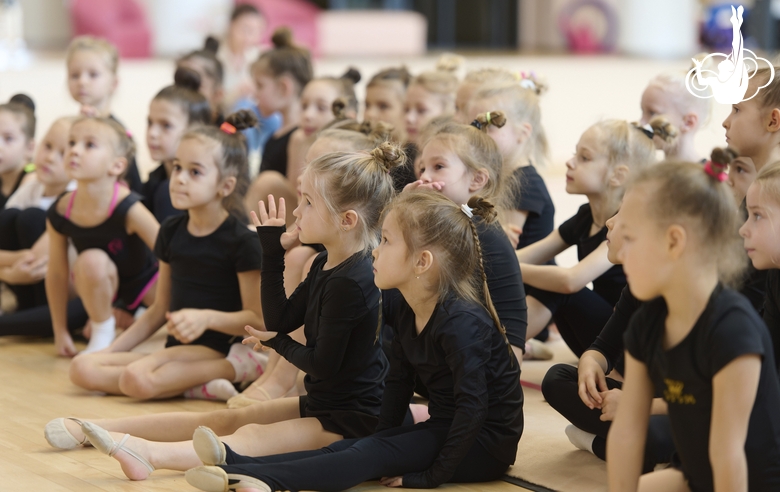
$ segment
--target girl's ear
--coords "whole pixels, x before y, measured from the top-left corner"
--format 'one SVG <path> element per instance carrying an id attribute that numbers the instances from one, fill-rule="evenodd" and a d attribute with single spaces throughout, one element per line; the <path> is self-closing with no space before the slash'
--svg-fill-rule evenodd
<path id="1" fill-rule="evenodd" d="M 479 191 L 487 185 L 489 178 L 489 174 L 486 168 L 482 168 L 472 174 L 471 181 L 469 188 L 469 191 L 472 193 Z"/>
<path id="2" fill-rule="evenodd" d="M 356 211 L 351 209 L 342 213 L 340 219 L 339 226 L 341 230 L 345 232 L 350 230 L 357 226 L 359 217 Z"/>
<path id="3" fill-rule="evenodd" d="M 531 124 L 527 122 L 523 122 L 515 126 L 516 130 L 517 139 L 517 143 L 520 145 L 525 143 L 529 139 L 532 133 L 533 128 Z"/>
<path id="4" fill-rule="evenodd" d="M 684 253 L 687 242 L 687 232 L 681 225 L 673 224 L 666 230 L 666 240 L 667 252 L 671 258 L 676 260 Z"/>
<path id="5" fill-rule="evenodd" d="M 615 166 L 612 170 L 611 176 L 608 180 L 608 184 L 612 187 L 617 188 L 622 186 L 626 183 L 629 173 L 629 168 L 624 164 L 620 164 Z"/>
<path id="6" fill-rule="evenodd" d="M 229 196 L 235 189 L 237 182 L 236 176 L 230 176 L 225 178 L 224 178 L 218 187 L 218 194 L 223 198 Z"/>
<path id="7" fill-rule="evenodd" d="M 283 74 L 276 79 L 280 92 L 283 97 L 291 97 L 296 94 L 297 86 L 296 82 L 289 75 Z"/>
<path id="8" fill-rule="evenodd" d="M 694 113 L 688 113 L 682 116 L 682 120 L 683 124 L 680 130 L 683 133 L 694 131 L 697 129 L 699 122 L 699 117 Z"/>
<path id="9" fill-rule="evenodd" d="M 767 131 L 774 133 L 775 132 L 780 131 L 780 108 L 773 108 L 769 114 L 768 119 L 766 126 Z"/>
<path id="10" fill-rule="evenodd" d="M 109 176 L 121 176 L 128 166 L 128 162 L 127 157 L 119 156 L 114 158 L 109 168 Z"/>
<path id="11" fill-rule="evenodd" d="M 26 154 L 26 159 L 28 162 L 32 161 L 34 154 L 36 143 L 34 139 L 30 139 L 27 143 L 25 148 Z"/>
<path id="12" fill-rule="evenodd" d="M 424 250 L 418 254 L 414 267 L 414 272 L 416 276 L 418 276 L 430 270 L 433 264 L 434 259 L 432 253 L 428 250 Z"/>

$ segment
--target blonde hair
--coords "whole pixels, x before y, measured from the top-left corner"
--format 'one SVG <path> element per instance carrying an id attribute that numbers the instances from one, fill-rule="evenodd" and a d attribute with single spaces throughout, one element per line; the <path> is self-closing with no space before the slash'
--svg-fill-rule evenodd
<path id="1" fill-rule="evenodd" d="M 768 82 L 770 83 L 759 92 L 756 96 L 762 108 L 780 108 L 780 67 L 774 65 L 774 78 L 769 82 L 770 68 L 762 68 L 755 70 L 752 74 L 751 80 L 755 79 L 761 86 Z M 754 94 L 746 94 L 747 98 Z"/>
<path id="2" fill-rule="evenodd" d="M 444 142 L 458 157 L 472 174 L 486 168 L 488 175 L 488 180 L 485 186 L 480 192 L 482 196 L 501 206 L 508 200 L 507 185 L 507 168 L 505 168 L 499 149 L 491 137 L 486 134 L 487 128 L 491 125 L 502 128 L 506 121 L 504 114 L 500 111 L 479 114 L 471 125 L 458 124 L 452 121 L 445 121 L 437 128 L 430 128 L 430 136 L 427 140 L 422 142 L 422 147 L 435 140 Z"/>
<path id="3" fill-rule="evenodd" d="M 646 207 L 646 213 L 663 228 L 682 220 L 698 237 L 701 247 L 717 261 L 719 279 L 729 285 L 736 286 L 742 278 L 747 259 L 738 230 L 740 224 L 738 208 L 734 206 L 733 196 L 726 183 L 707 173 L 699 163 L 667 161 L 642 170 L 630 184 L 630 188 L 651 185 L 649 202 Z M 715 165 L 717 171 L 723 171 L 723 167 Z"/>
<path id="4" fill-rule="evenodd" d="M 434 71 L 427 71 L 420 74 L 412 79 L 409 85 L 419 85 L 428 92 L 433 94 L 439 98 L 443 104 L 445 111 L 449 113 L 454 112 L 455 106 L 455 99 L 456 93 L 459 83 L 456 73 L 464 62 L 464 58 L 453 54 L 444 54 L 440 58 Z"/>
<path id="5" fill-rule="evenodd" d="M 476 225 L 472 219 L 456 204 L 439 193 L 431 190 L 419 189 L 401 194 L 389 204 L 383 213 L 383 218 L 393 211 L 408 250 L 413 253 L 431 248 L 439 266 L 436 288 L 439 301 L 452 296 L 482 305 L 487 310 L 504 339 L 511 354 L 511 348 L 503 325 L 494 306 L 489 290 L 483 260 L 483 253 Z M 479 216 L 489 225 L 496 220 L 497 214 L 493 206 L 488 200 L 475 196 L 469 199 L 468 206 L 472 214 Z"/>
<path id="6" fill-rule="evenodd" d="M 698 116 L 699 120 L 699 128 L 705 126 L 709 120 L 712 109 L 712 105 L 711 98 L 702 98 L 694 96 L 686 87 L 686 72 L 664 72 L 652 78 L 647 86 L 656 86 L 669 95 L 673 106 L 682 115 L 687 114 L 692 112 Z"/>
<path id="7" fill-rule="evenodd" d="M 68 47 L 66 54 L 66 62 L 69 66 L 73 56 L 78 52 L 83 51 L 93 51 L 105 55 L 107 64 L 113 74 L 117 74 L 119 59 L 119 54 L 117 48 L 111 43 L 105 39 L 91 36 L 78 36 L 72 40 Z"/>
<path id="8" fill-rule="evenodd" d="M 136 149 L 135 144 L 127 130 L 122 125 L 112 118 L 106 117 L 100 117 L 80 116 L 72 120 L 71 124 L 71 128 L 77 124 L 86 121 L 93 121 L 110 128 L 116 137 L 113 145 L 115 156 L 125 158 L 127 162 L 125 168 L 119 177 L 120 180 L 124 178 L 128 170 L 128 167 L 135 156 Z"/>
<path id="9" fill-rule="evenodd" d="M 656 161 L 655 152 L 656 148 L 652 136 L 646 134 L 641 127 L 623 120 L 616 120 L 612 119 L 598 122 L 590 127 L 599 130 L 602 136 L 601 143 L 606 154 L 609 165 L 624 164 L 632 168 L 640 169 Z"/>
<path id="10" fill-rule="evenodd" d="M 315 189 L 334 218 L 344 211 L 351 209 L 357 213 L 359 218 L 360 238 L 364 251 L 368 252 L 378 245 L 381 211 L 394 195 L 393 181 L 389 173 L 392 168 L 403 164 L 405 155 L 401 147 L 388 142 L 384 142 L 370 151 L 346 152 L 338 152 L 326 154 L 312 161 L 306 168 L 303 175 L 309 175 Z"/>

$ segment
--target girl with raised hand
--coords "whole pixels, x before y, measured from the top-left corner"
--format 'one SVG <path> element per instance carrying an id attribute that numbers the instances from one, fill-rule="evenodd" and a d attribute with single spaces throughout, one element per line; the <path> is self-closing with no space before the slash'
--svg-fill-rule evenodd
<path id="1" fill-rule="evenodd" d="M 669 490 L 680 491 L 737 490 L 768 491 L 780 488 L 780 417 L 775 410 L 780 404 L 780 392 L 770 334 L 746 298 L 724 285 L 739 278 L 745 264 L 737 229 L 739 218 L 722 168 L 691 163 L 663 163 L 643 171 L 631 185 L 623 201 L 617 228 L 624 242 L 618 257 L 624 265 L 632 294 L 645 304 L 635 313 L 625 337 L 626 379 L 622 398 L 608 436 L 607 465 L 610 490 Z M 664 394 L 677 452 L 672 467 L 640 477 L 644 441 L 654 392 Z"/>
<path id="2" fill-rule="evenodd" d="M 463 63 L 463 58 L 456 55 L 448 54 L 442 56 L 437 63 L 435 70 L 423 72 L 411 79 L 406 92 L 405 107 L 405 125 L 408 142 L 419 145 L 420 131 L 433 119 L 440 116 L 452 116 L 455 111 L 455 95 L 459 82 L 455 73 Z"/>
<path id="3" fill-rule="evenodd" d="M 567 162 L 566 189 L 568 193 L 586 195 L 588 202 L 580 207 L 576 215 L 543 239 L 516 252 L 526 286 L 528 310 L 528 338 L 536 336 L 553 319 L 570 349 L 579 357 L 594 341 L 610 317 L 626 282 L 621 266 L 610 263 L 607 256 L 606 221 L 618 211 L 627 181 L 631 174 L 655 161 L 655 148 L 651 132 L 628 122 L 619 120 L 605 120 L 589 127 L 581 136 L 574 156 Z M 544 264 L 560 253 L 576 244 L 579 263 L 569 268 Z M 531 348 L 526 353 L 527 358 L 535 358 Z M 585 286 L 593 281 L 593 291 Z"/>
<path id="4" fill-rule="evenodd" d="M 497 109 L 507 114 L 507 124 L 500 128 L 491 126 L 487 132 L 495 141 L 501 153 L 505 165 L 512 173 L 511 206 L 505 211 L 504 226 L 512 228 L 510 238 L 518 250 L 546 237 L 553 231 L 555 208 L 544 181 L 538 173 L 535 166 L 542 166 L 547 162 L 548 148 L 547 137 L 541 122 L 541 113 L 539 105 L 539 96 L 548 89 L 539 78 L 529 76 L 510 83 L 486 83 L 478 90 L 467 104 L 469 114 L 476 115 Z"/>
<path id="5" fill-rule="evenodd" d="M 391 361 L 377 433 L 370 437 L 338 441 L 321 450 L 274 455 L 266 458 L 246 458 L 230 447 L 221 447 L 225 461 L 217 466 L 202 466 L 186 472 L 188 483 L 203 490 L 343 490 L 373 478 L 390 487 L 433 488 L 444 483 L 481 482 L 499 479 L 516 459 L 517 445 L 523 430 L 523 396 L 519 381 L 519 364 L 509 347 L 505 331 L 490 298 L 474 214 L 491 223 L 497 215 L 488 201 L 473 196 L 467 204 L 458 205 L 442 195 L 425 189 L 403 193 L 384 212 L 381 245 L 374 250 L 375 285 L 385 290 L 384 320 L 393 330 Z M 430 391 L 431 420 L 411 426 L 402 426 L 417 375 Z"/>
<path id="6" fill-rule="evenodd" d="M 256 300 L 259 295 L 260 244 L 246 228 L 241 196 L 248 183 L 245 144 L 239 130 L 257 123 L 252 113 L 244 111 L 230 116 L 222 127 L 204 126 L 195 127 L 183 135 L 172 164 L 170 192 L 173 205 L 186 213 L 168 219 L 162 225 L 154 248 L 160 267 L 157 292 L 152 305 L 105 350 L 75 358 L 70 369 L 71 381 L 85 389 L 146 399 L 167 398 L 183 394 L 190 397 L 226 400 L 237 393 L 231 382 L 253 381 L 262 371 L 256 359 L 234 341 L 247 323 L 262 324 L 262 313 Z M 151 336 L 163 325 L 169 333 L 165 349 L 148 355 L 129 351 Z"/>
<path id="7" fill-rule="evenodd" d="M 297 230 L 285 236 L 284 202 L 280 200 L 279 209 L 271 196 L 267 218 L 258 229 L 263 254 L 261 294 L 265 326 L 271 333 L 249 330 L 304 372 L 307 395 L 260 402 L 244 408 L 203 413 L 183 412 L 84 422 L 79 431 L 76 420 L 62 420 L 67 431 L 57 443 L 50 441 L 55 447 L 76 447 L 86 436 L 95 447 L 119 461 L 125 474 L 133 480 L 143 480 L 156 468 L 187 470 L 205 461 L 213 463 L 222 462 L 220 438 L 235 451 L 255 457 L 286 452 L 317 449 L 341 439 L 363 437 L 375 432 L 388 364 L 380 344 L 375 343 L 381 296 L 373 281 L 371 250 L 378 242 L 380 213 L 395 193 L 388 170 L 404 158 L 398 147 L 387 143 L 369 152 L 339 152 L 327 154 L 311 162 L 301 178 L 302 199 L 295 212 Z M 288 298 L 284 290 L 285 252 L 282 242 L 290 243 L 296 233 L 303 242 L 324 244 L 325 250 L 317 256 L 306 278 Z M 304 325 L 305 346 L 286 335 Z M 143 438 L 127 437 L 109 431 L 128 432 Z M 214 431 L 198 430 L 198 426 L 208 426 Z"/>
<path id="8" fill-rule="evenodd" d="M 120 121 L 110 112 L 111 100 L 117 88 L 119 81 L 118 74 L 119 54 L 117 48 L 107 40 L 90 36 L 78 36 L 71 41 L 66 54 L 67 76 L 68 89 L 73 99 L 81 106 L 80 110 L 82 115 L 112 119 L 121 125 Z M 134 156 L 129 160 L 124 176 L 131 190 L 141 193 L 142 183 Z"/>
<path id="9" fill-rule="evenodd" d="M 491 112 L 478 115 L 471 126 L 446 121 L 433 130 L 425 143 L 415 169 L 418 180 L 407 186 L 407 190 L 423 187 L 435 189 L 455 203 L 466 203 L 472 196 L 482 196 L 496 203 L 507 203 L 507 179 L 500 152 L 494 141 L 485 133 L 493 126 L 499 127 L 505 125 L 506 119 L 502 112 Z M 527 315 L 523 282 L 513 247 L 504 231 L 497 222 L 490 224 L 475 218 L 486 266 L 488 287 L 500 319 L 506 328 L 508 338 L 517 357 L 521 359 L 526 339 Z"/>
<path id="10" fill-rule="evenodd" d="M 50 241 L 48 266 L 45 282 L 57 353 L 63 356 L 76 356 L 76 350 L 67 327 L 66 308 L 71 272 L 68 256 L 69 242 L 74 245 L 78 253 L 72 272 L 76 292 L 83 302 L 90 320 L 91 334 L 87 352 L 105 349 L 114 340 L 115 322 L 112 307 L 113 300 L 121 300 L 131 310 L 142 304 L 150 305 L 154 297 L 157 275 L 157 266 L 152 251 L 159 227 L 153 215 L 140 203 L 141 197 L 119 183 L 134 152 L 134 145 L 122 126 L 109 118 L 83 117 L 74 122 L 70 130 L 68 149 L 65 159 L 68 172 L 77 183 L 76 189 L 61 196 L 47 212 L 47 233 Z"/>
<path id="11" fill-rule="evenodd" d="M 150 103 L 147 123 L 146 142 L 152 159 L 161 163 L 158 167 L 152 171 L 142 189 L 143 203 L 161 224 L 166 218 L 183 213 L 172 205 L 172 200 L 169 190 L 169 180 L 172 172 L 177 150 L 182 137 L 191 125 L 207 125 L 212 123 L 211 109 L 207 100 L 199 91 L 201 79 L 196 71 L 186 68 L 177 68 L 174 77 L 174 84 L 161 89 Z"/>

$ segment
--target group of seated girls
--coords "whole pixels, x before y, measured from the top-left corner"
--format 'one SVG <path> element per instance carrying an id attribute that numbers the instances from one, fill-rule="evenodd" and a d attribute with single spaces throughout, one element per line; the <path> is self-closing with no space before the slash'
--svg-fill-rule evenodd
<path id="1" fill-rule="evenodd" d="M 0 315 L 0 335 L 53 336 L 57 355 L 71 357 L 70 380 L 83 389 L 142 399 L 185 397 L 228 401 L 227 409 L 99 419 L 55 418 L 43 430 L 49 444 L 63 450 L 89 444 L 116 459 L 129 479 L 143 480 L 156 469 L 182 470 L 190 484 L 203 490 L 342 490 L 373 478 L 390 487 L 431 488 L 447 482 L 485 482 L 501 478 L 515 461 L 524 425 L 520 371 L 523 359 L 551 358 L 544 334 L 557 332 L 580 360 L 578 367 L 556 364 L 541 385 L 547 402 L 571 422 L 565 433 L 575 446 L 606 460 L 611 490 L 778 490 L 780 481 L 780 386 L 775 348 L 780 346 L 780 242 L 774 222 L 780 210 L 780 120 L 780 76 L 757 70 L 748 88 L 759 95 L 736 105 L 724 123 L 730 147 L 715 149 L 707 160 L 696 154 L 693 138 L 710 116 L 707 101 L 687 94 L 683 72 L 653 77 L 641 96 L 641 121 L 601 120 L 584 130 L 566 167 L 566 192 L 588 198 L 573 217 L 554 228 L 554 204 L 536 168 L 545 164 L 548 150 L 538 102 L 546 84 L 534 73 L 481 68 L 457 79 L 461 58 L 445 55 L 436 69 L 413 76 L 403 67 L 386 68 L 369 79 L 361 123 L 355 89 L 361 74 L 352 67 L 342 76 L 313 77 L 310 56 L 283 28 L 273 35 L 273 46 L 248 65 L 254 107 L 223 115 L 226 73 L 214 40 L 177 61 L 173 84 L 160 90 L 149 104 L 146 143 L 158 166 L 143 183 L 135 163 L 135 140 L 109 111 L 117 80 L 117 51 L 103 39 L 75 38 L 67 53 L 67 85 L 83 111 L 56 120 L 35 146 L 35 108 L 31 98 L 19 94 L 0 107 L 0 198 L 0 279 L 16 297 L 16 311 Z M 166 347 L 146 354 L 136 348 L 163 327 Z M 579 262 L 569 268 L 556 265 L 555 256 L 576 244 Z M 257 116 L 279 124 L 262 146 Z M 243 9 L 232 22 L 257 22 L 258 11 Z M 428 405 L 409 403 L 416 392 Z M 80 354 L 74 341 L 89 340 Z"/>

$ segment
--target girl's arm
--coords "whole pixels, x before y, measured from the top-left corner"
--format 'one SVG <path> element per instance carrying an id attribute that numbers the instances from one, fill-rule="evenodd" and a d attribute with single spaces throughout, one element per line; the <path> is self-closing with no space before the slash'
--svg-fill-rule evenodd
<path id="1" fill-rule="evenodd" d="M 519 227 L 521 229 L 523 228 L 528 216 L 529 211 L 525 210 L 518 210 L 509 210 L 505 212 L 506 216 L 506 223 Z"/>
<path id="2" fill-rule="evenodd" d="M 23 257 L 29 250 L 20 250 L 16 251 L 0 250 L 0 267 L 8 267 L 13 265 L 17 261 Z"/>
<path id="3" fill-rule="evenodd" d="M 545 238 L 535 243 L 516 251 L 516 256 L 520 264 L 527 264 L 540 265 L 552 259 L 557 255 L 570 247 L 562 238 L 556 229 Z M 524 282 L 525 280 L 525 273 L 523 270 Z"/>
<path id="4" fill-rule="evenodd" d="M 581 261 L 572 267 L 566 268 L 553 265 L 530 265 L 521 263 L 521 269 L 524 283 L 543 290 L 565 294 L 574 294 L 614 266 L 607 258 L 607 242 L 602 242 L 597 248 Z M 519 253 L 536 245 L 535 244 L 517 252 Z"/>
<path id="5" fill-rule="evenodd" d="M 757 393 L 762 363 L 761 357 L 756 354 L 745 354 L 733 360 L 716 373 L 712 380 L 713 390 L 712 416 L 711 420 L 709 453 L 713 474 L 714 491 L 718 492 L 725 491 L 748 491 L 747 464 L 744 450 L 750 417 Z"/>
<path id="6" fill-rule="evenodd" d="M 128 352 L 154 334 L 166 321 L 165 315 L 169 308 L 170 303 L 171 281 L 170 267 L 168 263 L 159 260 L 158 277 L 154 302 L 130 327 L 123 331 L 105 351 L 110 352 Z"/>
<path id="7" fill-rule="evenodd" d="M 169 330 L 173 336 L 183 343 L 189 343 L 197 339 L 208 329 L 231 335 L 242 335 L 246 334 L 244 327 L 248 325 L 259 330 L 264 329 L 262 313 L 259 300 L 260 296 L 260 270 L 251 270 L 243 272 L 237 272 L 242 300 L 242 310 L 233 312 L 227 312 L 208 309 L 183 309 L 169 314 Z"/>
<path id="8" fill-rule="evenodd" d="M 388 355 L 390 366 L 388 374 L 385 380 L 385 388 L 383 393 L 378 425 L 375 432 L 401 426 L 408 410 L 410 401 L 414 391 L 416 372 L 404 353 L 396 333 L 394 333 L 391 344 L 391 348 Z M 381 343 L 381 339 L 376 343 Z"/>
<path id="9" fill-rule="evenodd" d="M 129 208 L 126 218 L 126 225 L 128 234 L 137 234 L 153 252 L 156 240 L 160 227 L 159 223 L 151 212 L 141 203 L 137 202 Z"/>
<path id="10" fill-rule="evenodd" d="M 615 418 L 610 428 L 607 440 L 607 466 L 609 491 L 635 491 L 641 474 L 647 429 L 650 413 L 651 401 L 653 397 L 653 388 L 646 366 L 625 351 L 626 380 L 623 386 L 624 397 L 617 409 Z"/>
<path id="11" fill-rule="evenodd" d="M 49 263 L 45 280 L 46 293 L 52 320 L 52 326 L 58 355 L 67 356 L 73 356 L 77 353 L 67 327 L 67 306 L 69 287 L 68 239 L 52 228 L 51 222 L 47 220 L 47 230 L 50 243 L 49 252 Z"/>

